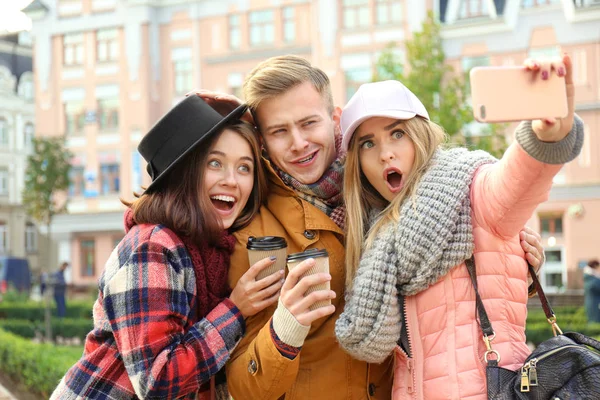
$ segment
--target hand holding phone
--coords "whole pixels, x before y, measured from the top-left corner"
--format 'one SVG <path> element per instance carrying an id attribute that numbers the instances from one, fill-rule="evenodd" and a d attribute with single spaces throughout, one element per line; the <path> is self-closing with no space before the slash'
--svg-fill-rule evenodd
<path id="1" fill-rule="evenodd" d="M 546 80 L 542 76 L 543 72 L 530 70 L 524 66 L 522 67 L 475 67 L 470 72 L 472 104 L 475 119 L 481 122 L 504 122 L 541 119 L 550 117 L 561 118 L 565 117 L 568 112 L 565 79 L 554 72 L 545 72 Z"/>
<path id="2" fill-rule="evenodd" d="M 504 122 L 526 120 L 532 120 L 532 129 L 540 140 L 548 142 L 555 142 L 564 138 L 572 129 L 574 118 L 574 88 L 572 74 L 572 64 L 569 56 L 565 53 L 561 59 L 543 63 L 532 60 L 527 60 L 522 67 L 476 67 L 470 71 L 473 112 L 476 119 L 481 122 Z"/>

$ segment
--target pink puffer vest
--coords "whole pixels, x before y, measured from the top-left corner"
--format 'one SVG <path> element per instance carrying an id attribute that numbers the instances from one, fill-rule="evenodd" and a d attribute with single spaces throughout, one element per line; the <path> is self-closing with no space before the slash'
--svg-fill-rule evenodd
<path id="1" fill-rule="evenodd" d="M 525 340 L 525 325 L 527 313 L 527 268 L 522 248 L 519 243 L 518 234 L 539 203 L 546 200 L 552 184 L 552 179 L 562 166 L 544 164 L 527 155 L 519 145 L 513 144 L 500 162 L 482 167 L 478 170 L 471 188 L 472 218 L 479 290 L 496 334 L 491 346 L 501 354 L 500 366 L 511 369 L 517 369 L 530 353 Z M 483 359 L 485 348 L 476 318 L 474 291 L 464 262 L 455 268 L 439 282 L 417 295 L 405 298 L 405 315 L 409 336 L 411 357 L 398 347 L 395 353 L 394 400 L 407 399 L 486 399 L 485 366 Z"/>

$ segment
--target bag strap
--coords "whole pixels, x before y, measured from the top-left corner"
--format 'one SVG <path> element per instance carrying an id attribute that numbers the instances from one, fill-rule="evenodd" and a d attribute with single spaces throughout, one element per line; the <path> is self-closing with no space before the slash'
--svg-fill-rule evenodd
<path id="1" fill-rule="evenodd" d="M 492 361 L 499 361 L 499 354 L 491 348 L 490 342 L 494 339 L 495 334 L 484 305 L 479 293 L 478 289 L 475 258 L 473 254 L 471 258 L 465 261 L 468 270 L 472 285 L 475 291 L 476 301 L 476 310 L 479 320 L 479 322 L 487 349 L 485 359 L 488 363 Z M 552 308 L 547 299 L 533 267 L 528 262 L 528 268 L 535 288 L 539 297 L 545 314 L 549 323 L 551 324 L 555 337 L 558 331 L 562 335 L 562 332 L 556 323 L 556 317 Z M 490 352 L 496 354 L 497 360 L 488 359 Z"/>
<path id="2" fill-rule="evenodd" d="M 485 337 L 486 336 L 494 336 L 494 331 L 479 293 L 478 288 L 476 273 L 476 266 L 474 257 L 472 254 L 471 258 L 465 261 L 470 277 L 472 285 L 475 291 L 476 301 L 476 308 L 477 314 L 479 318 L 480 323 L 480 327 Z"/>

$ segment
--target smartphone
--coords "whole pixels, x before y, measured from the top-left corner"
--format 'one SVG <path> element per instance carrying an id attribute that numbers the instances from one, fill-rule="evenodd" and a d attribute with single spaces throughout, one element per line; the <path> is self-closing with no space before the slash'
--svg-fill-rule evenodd
<path id="1" fill-rule="evenodd" d="M 553 70 L 548 80 L 542 80 L 539 72 L 535 74 L 523 67 L 512 67 L 474 67 L 470 72 L 470 80 L 472 104 L 475 119 L 480 122 L 505 122 L 540 119 L 551 117 L 562 118 L 567 116 L 568 108 L 565 81 L 564 77 L 559 77 Z"/>

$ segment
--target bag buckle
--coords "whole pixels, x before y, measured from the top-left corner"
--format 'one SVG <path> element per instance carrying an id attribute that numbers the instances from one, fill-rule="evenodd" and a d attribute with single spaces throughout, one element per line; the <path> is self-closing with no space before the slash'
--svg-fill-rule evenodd
<path id="1" fill-rule="evenodd" d="M 554 337 L 555 336 L 557 336 L 557 331 L 559 334 L 563 334 L 562 330 L 561 330 L 556 321 L 557 321 L 557 319 L 555 315 L 553 313 L 551 318 L 547 318 L 548 323 L 551 325 Z"/>
<path id="2" fill-rule="evenodd" d="M 485 344 L 487 350 L 484 354 L 484 362 L 488 362 L 492 360 L 492 358 L 489 358 L 492 353 L 496 356 L 496 360 L 499 364 L 501 358 L 499 352 L 493 349 L 491 345 L 491 342 L 495 339 L 496 335 L 494 331 L 490 336 L 484 334 L 483 336 L 483 340 Z"/>

